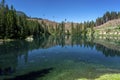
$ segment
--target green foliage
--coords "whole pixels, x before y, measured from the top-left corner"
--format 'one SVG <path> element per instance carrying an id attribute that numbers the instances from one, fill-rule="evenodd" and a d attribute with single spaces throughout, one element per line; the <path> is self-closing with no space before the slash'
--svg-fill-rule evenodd
<path id="1" fill-rule="evenodd" d="M 47 31 L 46 25 L 45 23 L 41 23 L 41 24 L 37 21 L 28 20 L 26 16 L 22 15 L 17 15 L 17 13 L 12 5 L 10 9 L 9 9 L 8 5 L 5 5 L 5 0 L 1 0 L 3 1 L 0 3 L 0 39 L 8 39 L 6 38 L 15 39 L 22 39 L 27 37 L 28 36 L 32 35 L 36 36 L 44 34 L 45 35 L 49 34 L 48 29 Z"/>
<path id="2" fill-rule="evenodd" d="M 0 4 L 0 39 L 5 39 L 9 38 L 16 39 L 20 38 L 21 39 L 26 38 L 26 37 L 31 35 L 36 36 L 42 35 L 43 36 L 49 35 L 50 33 L 54 35 L 61 36 L 65 36 L 63 35 L 70 34 L 76 36 L 86 35 L 87 33 L 91 33 L 92 36 L 95 31 L 94 30 L 95 25 L 96 26 L 98 26 L 105 23 L 106 22 L 113 19 L 117 19 L 120 18 L 120 12 L 116 13 L 118 12 L 108 12 L 108 11 L 102 16 L 104 17 L 98 17 L 96 20 L 96 22 L 92 21 L 86 21 L 83 23 L 71 23 L 71 32 L 70 30 L 65 28 L 65 24 L 67 23 L 63 22 L 62 22 L 58 24 L 55 25 L 57 26 L 55 26 L 51 24 L 52 25 L 47 25 L 46 22 L 42 21 L 43 22 L 39 23 L 36 18 L 36 22 L 35 20 L 28 20 L 27 16 L 25 15 L 16 15 L 18 14 L 12 5 L 9 9 L 8 5 L 5 4 L 5 0 L 2 0 Z M 89 32 L 88 29 L 88 28 L 90 28 Z M 66 22 L 66 19 L 65 20 Z"/>
<path id="3" fill-rule="evenodd" d="M 120 12 L 116 13 L 118 12 L 109 12 L 107 11 L 102 17 L 98 17 L 95 22 L 93 21 L 84 21 L 84 23 L 74 24 L 76 23 L 71 23 L 71 34 L 75 36 L 86 35 L 87 33 L 90 34 L 90 32 L 92 36 L 93 35 L 95 31 L 94 32 L 94 27 L 97 26 L 99 26 L 111 20 L 120 18 Z M 92 29 L 88 31 L 88 28 Z"/>
<path id="4" fill-rule="evenodd" d="M 98 77 L 100 78 L 94 79 L 97 80 L 119 80 L 120 78 L 120 74 L 105 74 L 105 75 Z"/>
<path id="5" fill-rule="evenodd" d="M 118 12 L 109 12 L 107 11 L 102 17 L 98 17 L 95 22 L 93 21 L 86 21 L 88 22 L 84 21 L 84 23 L 80 23 L 76 25 L 74 24 L 76 23 L 71 23 L 71 34 L 75 36 L 86 35 L 87 33 L 90 34 L 90 32 L 92 36 L 93 35 L 95 31 L 94 32 L 94 27 L 97 26 L 99 26 L 111 20 L 120 18 L 120 12 L 116 13 Z M 88 31 L 88 28 L 92 29 Z M 109 31 L 108 30 L 108 32 L 109 32 Z"/>
<path id="6" fill-rule="evenodd" d="M 120 12 L 117 12 L 119 13 L 112 11 L 113 12 L 108 12 L 108 11 L 102 16 L 104 17 L 98 17 L 96 20 L 96 26 L 98 26 L 102 24 L 106 23 L 106 22 L 111 20 L 120 18 Z"/>
<path id="7" fill-rule="evenodd" d="M 57 26 L 53 27 L 53 25 L 50 25 L 49 28 L 51 29 L 49 29 L 52 34 L 56 36 L 65 36 L 66 32 L 65 34 L 65 22 L 61 22 L 61 23 L 55 25 Z"/>
<path id="8" fill-rule="evenodd" d="M 75 24 L 75 27 L 73 23 L 71 23 L 71 34 L 75 36 L 77 36 L 86 35 L 88 32 L 88 28 L 90 28 L 92 34 L 93 33 L 94 33 L 95 22 L 93 21 L 86 21 L 88 22 L 80 23 Z"/>
<path id="9" fill-rule="evenodd" d="M 118 12 L 118 18 L 120 18 L 120 12 Z"/>

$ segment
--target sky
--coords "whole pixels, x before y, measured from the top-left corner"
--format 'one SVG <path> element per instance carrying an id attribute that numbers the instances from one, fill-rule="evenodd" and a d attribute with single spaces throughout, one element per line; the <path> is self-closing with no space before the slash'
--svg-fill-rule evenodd
<path id="1" fill-rule="evenodd" d="M 16 10 L 25 12 L 28 16 L 42 18 L 48 19 L 54 21 L 60 22 L 65 20 L 66 19 L 67 21 L 74 22 L 79 22 L 95 20 L 97 17 L 101 17 L 106 11 L 118 11 L 116 12 L 120 11 L 120 0 L 6 0 L 6 2 L 9 6 L 12 5 L 13 5 Z"/>

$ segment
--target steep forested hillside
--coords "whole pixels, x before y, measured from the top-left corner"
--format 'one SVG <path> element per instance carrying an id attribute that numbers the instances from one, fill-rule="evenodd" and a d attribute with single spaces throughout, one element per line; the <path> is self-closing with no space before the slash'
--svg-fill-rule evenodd
<path id="1" fill-rule="evenodd" d="M 40 35 L 47 35 L 49 34 L 48 30 L 44 28 L 45 25 L 44 24 L 40 24 L 37 20 L 33 21 L 34 20 L 28 20 L 26 15 L 22 12 L 20 12 L 16 11 L 14 7 L 13 6 L 9 7 L 7 6 L 9 5 L 5 4 L 5 0 L 2 0 L 1 4 L 0 2 L 0 39 L 9 39 L 7 38 L 12 39 L 22 39 L 26 38 L 26 37 L 31 35 L 35 36 Z"/>

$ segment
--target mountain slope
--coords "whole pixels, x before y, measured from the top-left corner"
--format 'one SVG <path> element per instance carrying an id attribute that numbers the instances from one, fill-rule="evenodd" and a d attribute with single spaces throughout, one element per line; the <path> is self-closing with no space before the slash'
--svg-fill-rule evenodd
<path id="1" fill-rule="evenodd" d="M 113 19 L 115 20 L 111 20 L 99 26 L 95 27 L 94 28 L 95 33 L 100 34 L 104 34 L 102 33 L 108 34 L 106 33 L 114 34 L 120 34 L 120 19 Z M 60 23 L 53 21 L 45 19 L 39 18 L 28 18 L 28 20 L 36 20 L 40 23 L 44 22 L 47 26 L 48 28 L 49 31 L 52 27 L 53 28 L 55 29 L 56 25 L 58 26 Z M 65 31 L 69 30 L 70 33 L 71 31 L 71 23 L 73 22 L 65 22 Z M 79 23 L 73 23 L 74 27 L 77 27 L 75 26 Z M 116 32 L 117 32 L 118 33 L 116 33 Z"/>
<path id="2" fill-rule="evenodd" d="M 103 29 L 111 27 L 113 28 L 120 27 L 120 19 L 114 19 L 116 20 L 111 20 L 99 26 L 95 27 L 95 29 Z"/>
<path id="3" fill-rule="evenodd" d="M 94 28 L 95 34 L 95 35 L 100 36 L 101 36 L 101 35 L 105 37 L 105 36 L 108 37 L 108 36 L 112 39 L 113 36 L 120 36 L 120 19 L 114 19 L 116 20 L 112 20 L 105 23 L 101 25 Z"/>
<path id="4" fill-rule="evenodd" d="M 16 14 L 19 16 L 24 16 L 28 17 L 24 12 L 20 11 L 16 11 Z"/>

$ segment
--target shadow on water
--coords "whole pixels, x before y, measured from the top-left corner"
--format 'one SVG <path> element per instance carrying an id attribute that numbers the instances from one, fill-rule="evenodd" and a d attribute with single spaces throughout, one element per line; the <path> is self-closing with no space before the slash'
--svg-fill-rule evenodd
<path id="1" fill-rule="evenodd" d="M 46 74 L 50 73 L 51 70 L 53 70 L 53 68 L 46 68 L 48 69 L 43 69 L 39 71 L 34 71 L 27 74 L 22 75 L 18 76 L 14 77 L 16 78 L 4 79 L 5 80 L 35 80 L 39 77 L 40 79 L 40 77 L 44 77 Z"/>

